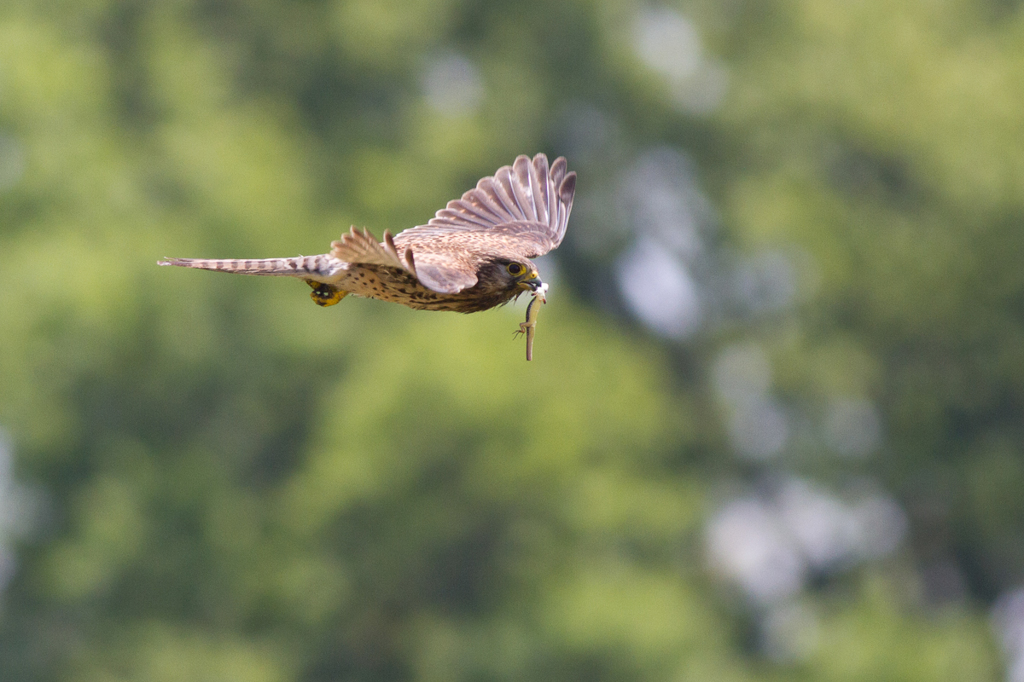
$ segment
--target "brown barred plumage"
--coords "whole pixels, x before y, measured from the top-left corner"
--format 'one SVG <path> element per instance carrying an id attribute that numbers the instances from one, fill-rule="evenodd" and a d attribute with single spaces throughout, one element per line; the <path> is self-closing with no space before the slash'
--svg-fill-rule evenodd
<path id="1" fill-rule="evenodd" d="M 330 254 L 253 260 L 235 259 L 164 259 L 159 264 L 242 274 L 298 277 L 313 286 L 312 299 L 320 305 L 332 305 L 348 294 L 398 303 L 415 309 L 475 312 L 503 304 L 525 291 L 535 291 L 542 283 L 531 259 L 557 247 L 563 239 L 574 196 L 576 176 L 561 157 L 549 166 L 547 156 L 538 153 L 532 160 L 520 155 L 511 166 L 504 166 L 438 212 L 427 224 L 408 229 L 393 237 L 386 230 L 380 243 L 366 230 L 353 229 L 333 243 Z"/>

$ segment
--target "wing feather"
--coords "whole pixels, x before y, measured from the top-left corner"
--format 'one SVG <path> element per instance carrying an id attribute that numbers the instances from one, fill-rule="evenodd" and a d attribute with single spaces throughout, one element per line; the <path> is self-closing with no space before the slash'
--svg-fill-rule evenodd
<path id="1" fill-rule="evenodd" d="M 532 183 L 531 172 L 532 164 L 526 156 L 519 156 L 515 161 L 509 174 L 509 178 L 511 182 L 511 188 L 517 203 L 526 219 L 535 223 L 538 219 L 535 201 L 535 192 Z"/>
<path id="2" fill-rule="evenodd" d="M 477 284 L 476 269 L 480 262 L 496 255 L 529 258 L 541 255 L 558 246 L 563 239 L 574 195 L 576 173 L 567 172 L 566 160 L 560 156 L 551 166 L 543 153 L 532 158 L 519 155 L 511 166 L 502 166 L 494 175 L 483 178 L 459 199 L 451 201 L 426 224 L 405 230 L 392 239 L 385 232 L 385 244 L 379 244 L 364 230 L 361 234 L 354 230 L 333 245 L 332 255 L 339 259 L 399 267 L 415 274 L 424 286 L 442 293 L 456 293 Z"/>
<path id="3" fill-rule="evenodd" d="M 563 239 L 574 196 L 576 173 L 567 171 L 567 161 L 561 156 L 550 165 L 545 154 L 537 154 L 532 160 L 525 156 L 518 156 L 513 165 L 500 168 L 494 175 L 483 178 L 459 199 L 451 201 L 426 224 L 405 230 L 395 237 L 398 242 L 420 241 L 420 237 L 437 236 L 462 231 L 491 231 L 510 223 L 530 223 L 550 238 L 551 248 L 557 247 Z M 424 248 L 424 244 L 417 244 L 417 251 Z"/>
<path id="4" fill-rule="evenodd" d="M 477 183 L 477 187 L 464 193 L 461 199 L 449 202 L 447 209 L 466 211 L 479 216 L 492 225 L 501 223 L 510 220 L 512 216 L 502 209 L 490 198 L 481 181 Z M 492 181 L 491 177 L 485 180 Z"/>
<path id="5" fill-rule="evenodd" d="M 399 255 L 393 239 L 389 231 L 384 232 L 384 243 L 379 243 L 367 229 L 358 230 L 353 226 L 347 234 L 343 234 L 339 240 L 332 242 L 332 248 L 331 255 L 339 260 L 351 263 L 372 264 L 408 269 Z"/>
<path id="6" fill-rule="evenodd" d="M 531 163 L 524 157 L 520 155 L 507 173 L 508 187 L 521 213 L 527 220 L 532 222 L 536 221 L 536 213 L 529 178 L 529 173 L 525 169 Z"/>
<path id="7" fill-rule="evenodd" d="M 485 183 L 485 188 L 489 190 L 489 194 L 485 194 L 485 198 L 490 199 L 496 202 L 508 217 L 509 220 L 515 220 L 516 217 L 523 216 L 522 211 L 517 207 L 514 195 L 505 183 L 509 183 L 507 165 L 498 171 L 489 183 Z"/>
<path id="8" fill-rule="evenodd" d="M 548 184 L 548 168 L 547 164 L 535 164 L 529 164 L 529 169 L 531 181 L 531 185 L 534 191 L 534 198 L 537 214 L 538 221 L 545 224 L 550 224 L 550 219 L 551 193 Z"/>
<path id="9" fill-rule="evenodd" d="M 455 226 L 464 223 L 468 223 L 486 229 L 492 226 L 494 223 L 470 210 L 459 211 L 446 208 L 438 211 L 434 220 L 434 224 L 441 224 Z"/>

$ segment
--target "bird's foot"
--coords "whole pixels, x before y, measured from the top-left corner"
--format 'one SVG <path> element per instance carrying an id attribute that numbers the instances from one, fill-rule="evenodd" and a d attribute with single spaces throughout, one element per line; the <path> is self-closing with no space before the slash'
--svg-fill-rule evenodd
<path id="1" fill-rule="evenodd" d="M 313 289 L 310 296 L 317 305 L 324 307 L 334 305 L 341 301 L 349 292 L 338 289 L 330 285 L 312 280 L 305 280 Z"/>

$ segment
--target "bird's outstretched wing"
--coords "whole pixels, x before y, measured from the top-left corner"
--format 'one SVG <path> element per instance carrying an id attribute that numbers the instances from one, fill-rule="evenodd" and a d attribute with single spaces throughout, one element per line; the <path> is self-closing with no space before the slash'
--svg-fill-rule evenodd
<path id="1" fill-rule="evenodd" d="M 498 254 L 524 258 L 531 258 L 545 254 L 560 244 L 564 236 L 574 197 L 576 173 L 567 171 L 567 161 L 561 156 L 550 166 L 545 154 L 537 154 L 532 160 L 524 155 L 517 157 L 513 165 L 500 168 L 494 175 L 482 179 L 459 199 L 451 201 L 426 224 L 405 230 L 394 238 L 395 252 L 404 251 L 418 278 L 424 286 L 442 293 L 455 293 L 473 286 L 477 281 L 476 266 L 485 257 Z"/>
<path id="2" fill-rule="evenodd" d="M 459 199 L 451 201 L 426 224 L 405 230 L 396 237 L 396 243 L 411 242 L 421 243 L 423 237 L 434 237 L 463 232 L 508 232 L 512 235 L 523 235 L 527 232 L 537 232 L 538 236 L 530 247 L 545 250 L 523 254 L 527 257 L 536 257 L 558 246 L 563 239 L 574 196 L 576 177 L 575 172 L 566 173 L 567 163 L 561 156 L 549 167 L 545 154 L 537 154 L 532 161 L 524 155 L 518 156 L 513 165 L 500 168 L 495 174 L 481 179 L 475 188 L 468 191 Z M 507 225 L 513 229 L 504 230 Z"/>

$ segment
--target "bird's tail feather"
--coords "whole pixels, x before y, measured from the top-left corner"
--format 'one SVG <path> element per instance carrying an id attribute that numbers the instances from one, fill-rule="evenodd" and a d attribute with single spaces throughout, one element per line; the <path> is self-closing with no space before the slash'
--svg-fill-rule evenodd
<path id="1" fill-rule="evenodd" d="M 170 258 L 157 261 L 160 266 L 175 266 L 250 275 L 279 276 L 290 276 L 319 281 L 333 273 L 337 268 L 337 261 L 328 254 L 312 256 L 302 256 L 291 258 L 251 259 L 206 259 Z"/>

